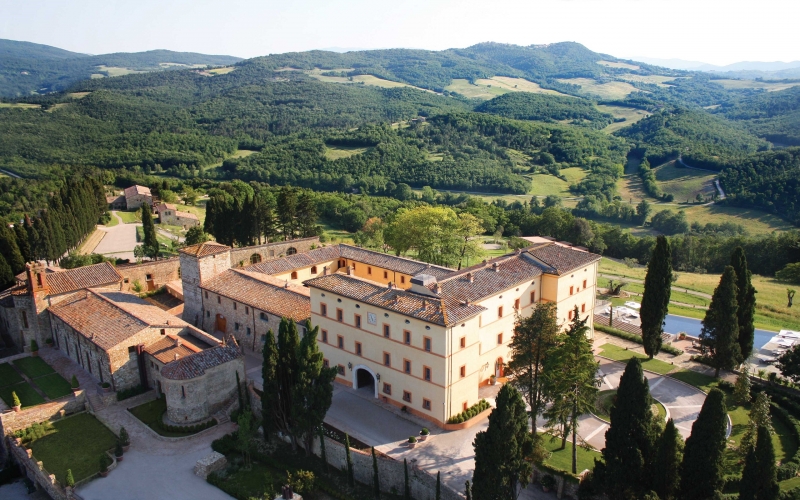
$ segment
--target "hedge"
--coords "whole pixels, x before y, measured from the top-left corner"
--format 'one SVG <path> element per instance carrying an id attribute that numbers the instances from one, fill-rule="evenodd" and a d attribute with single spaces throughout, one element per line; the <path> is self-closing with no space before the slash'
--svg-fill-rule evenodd
<path id="1" fill-rule="evenodd" d="M 457 415 L 453 416 L 449 418 L 447 423 L 452 424 L 457 424 L 465 422 L 474 417 L 485 410 L 489 409 L 490 405 L 485 399 L 481 399 L 480 401 L 471 407 Z"/>
<path id="2" fill-rule="evenodd" d="M 145 392 L 149 389 L 141 385 L 137 385 L 128 389 L 117 391 L 117 400 L 120 401 L 136 396 Z"/>
<path id="3" fill-rule="evenodd" d="M 614 336 L 640 344 L 644 344 L 641 336 L 622 331 L 614 328 L 595 323 L 594 326 L 595 329 Z M 675 356 L 683 354 L 685 352 L 670 345 L 662 345 L 660 349 L 662 351 Z"/>

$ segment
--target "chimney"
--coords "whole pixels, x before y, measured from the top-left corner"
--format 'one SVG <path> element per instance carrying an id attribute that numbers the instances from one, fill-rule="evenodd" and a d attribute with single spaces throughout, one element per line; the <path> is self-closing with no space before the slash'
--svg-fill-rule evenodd
<path id="1" fill-rule="evenodd" d="M 425 299 L 423 299 L 422 304 L 422 308 L 425 309 L 427 308 L 427 300 Z"/>
<path id="2" fill-rule="evenodd" d="M 436 295 L 440 295 L 441 293 L 441 288 L 439 283 L 437 282 L 434 286 L 433 291 Z"/>
<path id="3" fill-rule="evenodd" d="M 394 303 L 396 306 L 399 302 L 399 295 L 395 295 L 394 298 Z"/>
<path id="4" fill-rule="evenodd" d="M 179 358 L 180 357 L 178 353 L 175 353 L 174 355 L 174 359 L 176 362 Z"/>
<path id="5" fill-rule="evenodd" d="M 472 283 L 474 282 L 474 274 L 473 276 L 472 272 L 468 272 L 470 273 L 467 273 L 467 277 L 469 282 Z"/>
<path id="6" fill-rule="evenodd" d="M 26 263 L 26 272 L 28 283 L 28 288 L 29 292 L 33 293 L 41 291 L 49 291 L 49 286 L 48 286 L 45 274 L 45 266 L 37 262 Z"/>
<path id="7" fill-rule="evenodd" d="M 348 276 L 352 275 L 352 270 L 353 272 L 352 266 L 348 266 L 347 269 L 347 274 Z"/>
<path id="8" fill-rule="evenodd" d="M 388 289 L 391 290 L 393 289 L 393 285 L 392 282 L 388 282 Z"/>
<path id="9" fill-rule="evenodd" d="M 499 272 L 499 270 L 500 266 L 498 262 L 494 262 L 492 266 L 492 267 L 495 272 Z"/>
<path id="10" fill-rule="evenodd" d="M 176 337 L 174 341 L 174 346 L 176 347 L 180 347 L 181 345 L 181 339 L 178 337 Z"/>
<path id="11" fill-rule="evenodd" d="M 324 266 L 323 269 L 323 276 L 327 276 L 328 274 L 328 270 L 327 266 Z"/>

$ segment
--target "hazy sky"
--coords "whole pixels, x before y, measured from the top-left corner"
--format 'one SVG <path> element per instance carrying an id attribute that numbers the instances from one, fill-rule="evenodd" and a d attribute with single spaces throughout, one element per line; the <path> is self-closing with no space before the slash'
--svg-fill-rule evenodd
<path id="1" fill-rule="evenodd" d="M 357 48 L 411 47 L 438 50 L 490 41 L 527 45 L 577 40 L 593 50 L 625 58 L 637 56 L 694 60 L 720 65 L 740 61 L 800 61 L 800 43 L 797 36 L 798 0 L 341 0 L 122 0 L 0 0 L 0 38 L 38 42 L 74 51 L 94 54 L 164 49 L 250 57 L 272 53 L 334 47 Z"/>

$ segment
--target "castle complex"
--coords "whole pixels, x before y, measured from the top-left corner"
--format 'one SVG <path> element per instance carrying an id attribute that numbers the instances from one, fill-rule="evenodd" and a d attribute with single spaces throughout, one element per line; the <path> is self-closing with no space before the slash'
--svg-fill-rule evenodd
<path id="1" fill-rule="evenodd" d="M 243 352 L 259 353 L 267 335 L 277 333 L 281 318 L 292 318 L 304 333 L 306 322 L 319 327 L 319 343 L 326 365 L 337 368 L 337 382 L 358 389 L 439 425 L 479 401 L 479 386 L 504 375 L 516 318 L 529 315 L 537 303 L 555 302 L 559 324 L 567 325 L 575 310 L 592 325 L 599 254 L 545 240 L 531 246 L 459 271 L 343 244 L 322 246 L 317 238 L 308 238 L 235 249 L 212 241 L 182 248 L 178 259 L 116 268 L 106 263 L 65 271 L 53 271 L 32 263 L 17 285 L 0 297 L 0 319 L 8 337 L 19 346 L 50 340 L 100 382 L 108 382 L 116 390 L 142 385 L 166 394 L 170 421 L 197 422 L 210 417 L 235 396 L 235 375 L 244 378 Z M 144 276 L 148 290 L 165 285 L 184 300 L 182 319 L 125 291 Z"/>

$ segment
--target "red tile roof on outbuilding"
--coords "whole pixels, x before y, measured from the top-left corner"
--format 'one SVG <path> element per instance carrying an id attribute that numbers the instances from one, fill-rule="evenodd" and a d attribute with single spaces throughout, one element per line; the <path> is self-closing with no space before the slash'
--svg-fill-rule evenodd
<path id="1" fill-rule="evenodd" d="M 202 257 L 225 252 L 231 250 L 228 246 L 214 242 L 205 242 L 198 244 L 189 246 L 179 249 L 179 252 L 182 253 L 198 257 Z"/>
<path id="2" fill-rule="evenodd" d="M 234 343 L 230 343 L 225 346 L 214 347 L 171 362 L 165 365 L 161 370 L 161 374 L 164 378 L 172 380 L 187 380 L 204 375 L 207 370 L 212 368 L 237 359 L 243 355 L 240 351 L 239 347 Z"/>
<path id="3" fill-rule="evenodd" d="M 113 265 L 108 262 L 101 263 L 58 272 L 44 274 L 44 278 L 49 286 L 51 295 L 57 295 L 83 289 L 108 285 L 122 281 L 122 277 Z"/>

